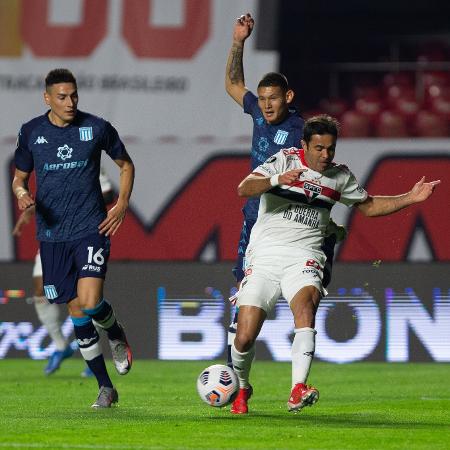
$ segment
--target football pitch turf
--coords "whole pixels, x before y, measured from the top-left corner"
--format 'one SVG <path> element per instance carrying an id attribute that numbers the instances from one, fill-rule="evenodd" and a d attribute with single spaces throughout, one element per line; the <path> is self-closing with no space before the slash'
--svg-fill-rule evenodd
<path id="1" fill-rule="evenodd" d="M 196 391 L 196 379 L 201 370 L 213 362 L 135 361 L 132 371 L 124 377 L 113 374 L 113 380 L 119 392 L 120 406 L 104 410 L 92 410 L 90 406 L 96 398 L 97 388 L 95 380 L 79 377 L 84 365 L 81 359 L 66 360 L 59 371 L 48 377 L 43 376 L 44 361 L 8 359 L 0 361 L 0 449 L 186 449 L 437 449 L 450 449 L 450 365 L 428 363 L 410 364 L 359 363 L 346 365 L 335 365 L 317 362 L 313 364 L 309 381 L 319 389 L 321 397 L 318 403 L 296 414 L 287 412 L 286 403 L 290 388 L 290 363 L 255 361 L 252 371 L 254 395 L 249 404 L 250 414 L 246 416 L 232 416 L 228 408 L 214 408 L 202 403 Z M 110 360 L 107 368 L 114 373 Z"/>

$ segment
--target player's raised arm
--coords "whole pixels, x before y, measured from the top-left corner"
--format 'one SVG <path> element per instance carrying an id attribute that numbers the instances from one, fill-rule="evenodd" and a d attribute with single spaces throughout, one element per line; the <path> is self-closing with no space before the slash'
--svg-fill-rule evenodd
<path id="1" fill-rule="evenodd" d="M 253 29 L 254 21 L 250 14 L 248 12 L 247 14 L 240 16 L 235 23 L 233 34 L 233 42 L 229 54 L 226 67 L 225 76 L 225 87 L 227 92 L 239 105 L 243 106 L 243 98 L 246 92 L 243 64 L 243 54 L 245 41 L 250 35 Z"/>
<path id="2" fill-rule="evenodd" d="M 113 161 L 120 167 L 120 177 L 119 196 L 116 204 L 109 210 L 105 219 L 99 226 L 99 230 L 101 234 L 105 234 L 107 236 L 114 235 L 124 219 L 133 187 L 135 170 L 134 165 L 128 154 L 126 159 L 117 159 Z"/>
<path id="3" fill-rule="evenodd" d="M 18 202 L 18 206 L 20 210 L 24 210 L 29 207 L 35 204 L 34 199 L 28 188 L 28 181 L 31 173 L 26 172 L 16 169 L 14 178 L 12 184 L 12 189 L 16 197 Z"/>
<path id="4" fill-rule="evenodd" d="M 430 197 L 433 192 L 435 187 L 440 183 L 440 180 L 425 182 L 425 177 L 422 177 L 413 187 L 408 193 L 403 194 L 396 196 L 370 196 L 363 202 L 355 205 L 365 216 L 372 217 L 381 216 L 391 214 L 411 205 L 417 203 L 424 201 Z"/>

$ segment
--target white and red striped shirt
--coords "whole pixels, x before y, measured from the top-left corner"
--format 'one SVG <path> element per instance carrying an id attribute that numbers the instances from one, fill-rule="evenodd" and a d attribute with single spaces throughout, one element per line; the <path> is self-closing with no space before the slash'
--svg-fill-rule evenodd
<path id="1" fill-rule="evenodd" d="M 249 245 L 247 251 L 253 254 L 276 254 L 282 246 L 286 251 L 299 252 L 304 250 L 323 253 L 321 249 L 327 226 L 329 222 L 331 209 L 336 202 L 342 203 L 349 207 L 366 199 L 368 195 L 366 191 L 360 187 L 354 175 L 345 165 L 335 164 L 322 173 L 309 168 L 305 159 L 303 149 L 290 148 L 281 150 L 252 172 L 268 177 L 294 169 L 304 168 L 308 169 L 301 174 L 298 181 L 291 185 L 285 185 L 277 186 L 262 194 L 260 202 L 257 220 L 252 230 Z"/>

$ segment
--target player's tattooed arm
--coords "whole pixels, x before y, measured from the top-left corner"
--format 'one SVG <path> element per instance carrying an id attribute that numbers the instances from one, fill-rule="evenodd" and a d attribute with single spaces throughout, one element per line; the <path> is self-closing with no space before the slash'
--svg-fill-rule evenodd
<path id="1" fill-rule="evenodd" d="M 244 85 L 244 80 L 243 57 L 243 46 L 238 44 L 233 44 L 232 48 L 230 53 L 231 59 L 228 69 L 228 75 L 231 83 L 239 85 L 239 84 Z"/>
<path id="2" fill-rule="evenodd" d="M 225 85 L 227 93 L 239 104 L 243 107 L 243 98 L 246 92 L 243 63 L 244 42 L 250 35 L 254 25 L 254 21 L 250 14 L 246 14 L 239 17 L 236 22 L 233 33 L 233 43 L 228 56 L 225 74 Z"/>

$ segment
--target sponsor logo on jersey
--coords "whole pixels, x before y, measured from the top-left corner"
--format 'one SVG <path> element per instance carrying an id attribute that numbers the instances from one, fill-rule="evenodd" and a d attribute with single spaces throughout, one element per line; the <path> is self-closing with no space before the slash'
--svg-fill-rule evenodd
<path id="1" fill-rule="evenodd" d="M 45 163 L 43 169 L 46 171 L 52 171 L 72 169 L 80 167 L 86 167 L 88 163 L 88 160 L 83 160 L 79 161 L 74 161 L 70 162 L 60 163 L 51 164 Z"/>
<path id="2" fill-rule="evenodd" d="M 92 127 L 81 127 L 80 129 L 79 127 L 80 140 L 83 141 L 89 141 L 93 139 L 93 132 Z"/>
<path id="3" fill-rule="evenodd" d="M 312 268 L 310 269 L 304 269 L 302 270 L 302 274 L 312 274 L 313 279 L 314 278 L 318 278 L 318 273 L 317 269 Z"/>
<path id="4" fill-rule="evenodd" d="M 289 134 L 288 132 L 283 130 L 279 129 L 276 133 L 273 140 L 276 144 L 281 145 L 282 145 L 285 143 L 287 138 Z"/>
<path id="5" fill-rule="evenodd" d="M 35 142 L 33 143 L 36 144 L 41 144 L 48 143 L 48 142 L 44 136 L 38 136 Z"/>
<path id="6" fill-rule="evenodd" d="M 64 162 L 67 159 L 72 157 L 72 153 L 73 149 L 71 148 L 66 144 L 64 146 L 60 147 L 58 147 L 58 150 L 57 157 L 61 158 Z"/>
<path id="7" fill-rule="evenodd" d="M 322 193 L 322 186 L 317 185 L 307 181 L 305 181 L 303 187 L 305 194 L 307 197 L 308 201 L 310 201 L 314 199 Z"/>
<path id="8" fill-rule="evenodd" d="M 58 294 L 56 289 L 54 285 L 44 285 L 44 288 L 45 296 L 50 300 L 54 299 L 58 297 Z"/>
<path id="9" fill-rule="evenodd" d="M 312 267 L 318 270 L 320 270 L 320 264 L 316 261 L 313 259 L 308 259 L 305 264 L 305 266 L 310 267 Z"/>
<path id="10" fill-rule="evenodd" d="M 262 117 L 258 117 L 256 120 L 257 125 L 259 126 L 263 125 L 264 121 L 264 118 Z"/>
<path id="11" fill-rule="evenodd" d="M 101 267 L 89 264 L 87 264 L 82 267 L 83 272 L 85 270 L 87 270 L 93 272 L 99 272 L 101 271 Z"/>

